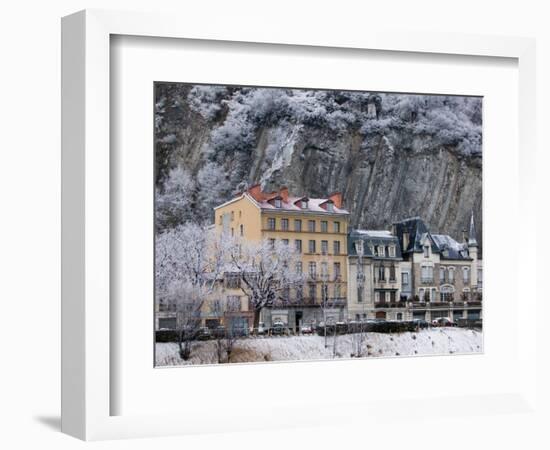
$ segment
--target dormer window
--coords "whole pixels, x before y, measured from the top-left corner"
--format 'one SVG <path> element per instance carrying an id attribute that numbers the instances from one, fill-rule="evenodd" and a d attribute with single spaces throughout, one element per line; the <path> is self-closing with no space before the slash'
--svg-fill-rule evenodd
<path id="1" fill-rule="evenodd" d="M 353 244 L 355 244 L 356 252 L 358 255 L 362 256 L 363 254 L 363 242 L 362 240 L 358 240 Z"/>
<path id="2" fill-rule="evenodd" d="M 391 257 L 395 257 L 395 246 L 389 246 L 389 256 Z"/>
<path id="3" fill-rule="evenodd" d="M 280 208 L 282 207 L 282 203 L 281 199 L 277 198 L 274 201 L 274 205 L 276 208 Z"/>
<path id="4" fill-rule="evenodd" d="M 427 258 L 429 258 L 429 246 L 427 245 L 426 244 L 423 248 L 424 257 Z"/>
<path id="5" fill-rule="evenodd" d="M 300 208 L 303 209 L 308 209 L 308 201 L 304 199 L 303 198 L 300 202 Z"/>
<path id="6" fill-rule="evenodd" d="M 334 212 L 334 204 L 332 202 L 328 202 L 326 206 L 327 207 L 327 211 L 330 212 Z"/>

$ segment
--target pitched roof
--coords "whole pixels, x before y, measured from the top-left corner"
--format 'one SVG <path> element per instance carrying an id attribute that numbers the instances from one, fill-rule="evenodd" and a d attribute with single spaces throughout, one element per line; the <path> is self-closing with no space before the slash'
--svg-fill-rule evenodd
<path id="1" fill-rule="evenodd" d="M 361 240 L 364 242 L 363 249 L 363 256 L 365 257 L 385 259 L 401 259 L 402 256 L 398 238 L 390 233 L 392 232 L 384 230 L 354 230 L 349 233 L 348 240 L 348 255 L 353 256 L 357 256 L 357 252 L 355 242 Z M 391 245 L 395 245 L 395 257 L 389 257 L 389 255 L 383 258 L 372 253 L 372 247 L 380 246 L 381 245 L 386 246 Z"/>
<path id="2" fill-rule="evenodd" d="M 342 195 L 339 193 L 332 194 L 326 198 L 311 198 L 307 196 L 293 196 L 289 195 L 288 189 L 283 187 L 277 192 L 263 192 L 258 184 L 248 189 L 245 193 L 252 197 L 262 210 L 274 210 L 302 212 L 308 212 L 349 215 L 349 213 L 342 205 Z M 302 209 L 299 202 L 304 199 L 309 203 L 307 209 Z M 282 201 L 280 207 L 275 206 L 275 199 Z M 329 211 L 327 206 L 329 203 L 333 205 L 333 210 Z"/>
<path id="3" fill-rule="evenodd" d="M 432 236 L 434 240 L 440 251 L 440 258 L 443 259 L 459 260 L 470 259 L 468 251 L 468 245 L 464 243 L 460 243 L 455 240 L 449 235 L 433 234 Z"/>

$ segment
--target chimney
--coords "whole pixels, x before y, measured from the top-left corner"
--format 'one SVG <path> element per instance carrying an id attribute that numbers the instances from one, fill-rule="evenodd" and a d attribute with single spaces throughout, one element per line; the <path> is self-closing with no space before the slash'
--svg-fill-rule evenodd
<path id="1" fill-rule="evenodd" d="M 289 192 L 287 187 L 281 187 L 279 193 L 285 203 L 287 203 L 288 202 Z"/>
<path id="2" fill-rule="evenodd" d="M 328 199 L 333 201 L 334 205 L 339 209 L 342 208 L 343 200 L 343 198 L 342 193 L 338 192 L 331 194 L 328 198 Z"/>
<path id="3" fill-rule="evenodd" d="M 252 186 L 248 189 L 248 193 L 257 201 L 262 201 L 263 199 L 263 195 L 260 184 L 257 184 Z"/>

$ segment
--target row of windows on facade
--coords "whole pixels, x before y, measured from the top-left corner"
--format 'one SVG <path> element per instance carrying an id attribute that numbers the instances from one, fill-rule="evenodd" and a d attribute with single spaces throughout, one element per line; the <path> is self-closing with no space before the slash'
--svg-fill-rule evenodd
<path id="1" fill-rule="evenodd" d="M 267 220 L 267 229 L 271 231 L 277 230 L 277 219 L 270 216 Z M 280 231 L 290 231 L 290 221 L 286 218 L 281 218 L 280 221 Z M 307 220 L 307 232 L 316 232 L 317 222 L 314 220 Z M 302 231 L 302 219 L 294 219 L 294 226 L 293 231 L 300 232 Z M 329 222 L 322 220 L 320 223 L 320 231 L 325 233 L 329 232 Z M 334 233 L 341 233 L 341 223 L 338 221 L 333 221 L 332 224 L 332 229 Z"/>
<path id="2" fill-rule="evenodd" d="M 309 202 L 305 199 L 303 199 L 298 202 L 300 209 L 305 210 L 307 210 L 309 206 Z M 272 202 L 270 201 L 275 208 L 282 208 L 283 204 L 281 198 L 275 198 Z M 326 210 L 329 212 L 334 212 L 334 205 L 332 201 L 328 201 L 324 204 L 326 205 Z"/>
<path id="3" fill-rule="evenodd" d="M 308 253 L 315 254 L 317 250 L 316 240 L 308 240 Z M 321 240 L 321 254 L 326 255 L 329 253 L 329 241 L 325 240 Z M 337 240 L 333 242 L 332 250 L 334 255 L 339 255 L 341 251 L 341 242 Z M 297 239 L 294 242 L 294 247 L 297 253 L 302 253 L 303 250 L 302 241 L 303 240 Z M 275 245 L 275 239 L 272 238 L 268 240 L 273 248 Z M 289 246 L 289 239 L 281 239 L 282 243 Z"/>
<path id="4" fill-rule="evenodd" d="M 440 283 L 448 282 L 449 283 L 455 283 L 455 267 L 440 267 L 439 272 L 439 279 Z M 421 266 L 421 282 L 434 282 L 434 270 L 433 266 Z M 465 284 L 470 282 L 470 267 L 462 267 L 462 279 Z M 478 269 L 478 284 L 481 283 L 482 277 L 482 269 Z"/>
<path id="5" fill-rule="evenodd" d="M 323 281 L 336 281 L 341 279 L 342 274 L 340 262 L 334 262 L 332 266 L 332 274 L 329 270 L 329 266 L 328 262 L 320 262 L 320 279 Z M 224 275 L 225 287 L 235 289 L 241 287 L 241 275 L 238 273 L 227 273 Z M 308 274 L 311 279 L 318 279 L 317 262 L 312 261 L 308 263 Z M 296 263 L 295 271 L 299 274 L 303 272 L 303 264 L 301 261 Z"/>
<path id="6" fill-rule="evenodd" d="M 370 245 L 369 247 L 372 255 L 380 257 L 396 257 L 396 247 L 393 245 L 386 246 L 382 245 Z M 363 254 L 363 241 L 358 239 L 355 243 L 355 247 L 358 254 Z"/>
<path id="7" fill-rule="evenodd" d="M 437 288 L 418 288 L 418 299 L 421 301 L 429 301 L 434 302 L 437 298 Z M 439 300 L 442 302 L 449 302 L 457 300 L 455 297 L 455 293 L 454 289 L 448 289 L 442 288 L 439 294 Z M 460 296 L 462 301 L 469 301 L 474 299 L 473 293 L 467 288 L 463 290 Z M 480 299 L 481 293 L 475 293 Z"/>
<path id="8" fill-rule="evenodd" d="M 300 286 L 293 288 L 286 288 L 281 291 L 280 295 L 280 299 L 284 301 L 287 300 L 303 300 L 306 292 L 309 299 L 314 300 L 317 298 L 317 283 L 307 283 L 306 291 L 304 293 L 304 288 Z M 329 285 L 323 285 L 321 288 L 321 299 L 337 299 L 342 300 L 342 285 L 337 283 Z M 235 311 L 240 310 L 240 296 L 232 296 L 227 296 L 228 300 L 233 299 L 233 304 L 237 306 L 232 310 Z"/>

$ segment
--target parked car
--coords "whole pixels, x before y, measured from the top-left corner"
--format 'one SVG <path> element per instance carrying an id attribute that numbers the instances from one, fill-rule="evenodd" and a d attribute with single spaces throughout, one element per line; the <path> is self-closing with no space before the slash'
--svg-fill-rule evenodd
<path id="1" fill-rule="evenodd" d="M 423 319 L 413 319 L 412 322 L 414 326 L 420 329 L 422 329 L 430 327 L 431 325 L 429 322 Z"/>
<path id="2" fill-rule="evenodd" d="M 306 334 L 308 335 L 313 333 L 313 329 L 312 325 L 309 325 L 305 324 L 307 325 L 302 325 L 300 328 L 300 333 L 302 334 Z"/>
<path id="3" fill-rule="evenodd" d="M 271 334 L 274 335 L 279 335 L 286 334 L 286 330 L 287 328 L 285 324 L 281 321 L 274 321 L 272 325 L 271 330 Z"/>
<path id="4" fill-rule="evenodd" d="M 197 339 L 200 340 L 208 340 L 212 337 L 212 333 L 210 329 L 207 327 L 201 327 L 198 332 Z"/>
<path id="5" fill-rule="evenodd" d="M 458 325 L 448 317 L 439 317 L 441 318 L 437 318 L 432 321 L 432 325 L 438 327 L 455 327 Z"/>

